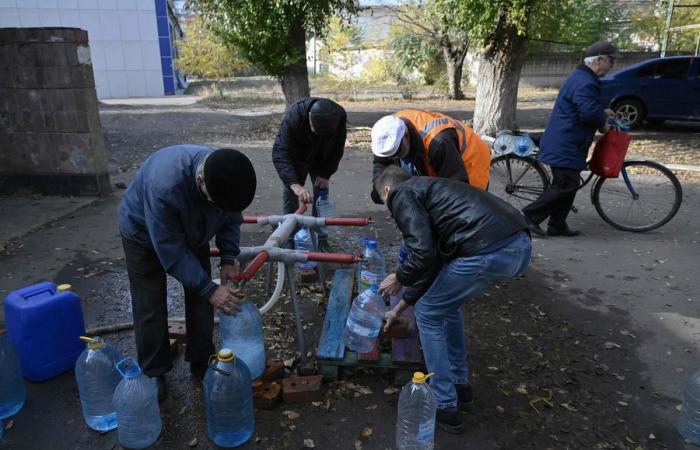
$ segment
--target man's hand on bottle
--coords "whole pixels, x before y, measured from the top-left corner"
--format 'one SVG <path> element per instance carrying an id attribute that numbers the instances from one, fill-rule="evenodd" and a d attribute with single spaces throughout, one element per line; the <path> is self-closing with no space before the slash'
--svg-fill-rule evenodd
<path id="1" fill-rule="evenodd" d="M 289 187 L 299 199 L 299 201 L 307 204 L 312 202 L 313 197 L 309 191 L 299 184 L 293 184 Z"/>
<path id="2" fill-rule="evenodd" d="M 241 309 L 241 300 L 234 295 L 237 292 L 224 285 L 220 285 L 215 291 L 209 299 L 209 302 L 216 308 L 229 315 L 234 315 Z"/>
<path id="3" fill-rule="evenodd" d="M 385 293 L 389 295 L 395 295 L 399 293 L 402 287 L 401 283 L 398 280 L 395 273 L 391 273 L 380 283 L 379 292 L 381 293 Z"/>

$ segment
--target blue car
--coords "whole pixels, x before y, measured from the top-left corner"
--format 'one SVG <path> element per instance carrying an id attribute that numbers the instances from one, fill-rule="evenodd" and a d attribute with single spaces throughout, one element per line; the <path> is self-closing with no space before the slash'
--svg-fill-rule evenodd
<path id="1" fill-rule="evenodd" d="M 665 120 L 700 120 L 700 57 L 679 56 L 652 59 L 625 68 L 601 79 L 601 92 L 603 103 L 613 109 L 621 120 L 633 128 L 640 126 L 644 120 L 650 123 L 659 123 Z"/>

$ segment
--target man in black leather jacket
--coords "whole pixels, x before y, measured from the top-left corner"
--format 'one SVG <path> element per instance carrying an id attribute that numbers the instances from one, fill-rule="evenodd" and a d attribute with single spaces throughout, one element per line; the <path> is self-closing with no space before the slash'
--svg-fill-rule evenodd
<path id="1" fill-rule="evenodd" d="M 272 161 L 284 186 L 283 191 L 283 207 L 285 215 L 293 212 L 297 209 L 299 202 L 309 203 L 313 202 L 312 215 L 317 216 L 316 201 L 323 192 L 327 195 L 331 176 L 337 171 L 339 163 L 343 155 L 346 136 L 346 112 L 340 105 L 328 99 L 310 97 L 301 99 L 288 107 L 285 113 L 272 150 Z M 319 236 L 319 246 L 322 251 L 330 251 L 325 236 L 321 230 Z M 308 175 L 313 183 L 313 196 L 304 186 Z"/>
<path id="2" fill-rule="evenodd" d="M 522 214 L 507 203 L 488 193 L 458 181 L 431 177 L 413 177 L 398 167 L 390 166 L 375 180 L 375 188 L 390 211 L 403 236 L 408 252 L 406 260 L 381 283 L 381 291 L 395 295 L 405 286 L 402 300 L 391 310 L 386 313 L 387 330 L 407 306 L 415 304 L 415 314 L 427 369 L 434 374 L 430 383 L 438 405 L 437 424 L 446 431 L 457 434 L 463 432 L 463 424 L 458 409 L 466 409 L 472 401 L 472 392 L 469 380 L 463 321 L 460 308 L 463 303 L 486 290 L 491 286 L 523 273 L 530 260 L 531 245 L 528 227 Z"/>

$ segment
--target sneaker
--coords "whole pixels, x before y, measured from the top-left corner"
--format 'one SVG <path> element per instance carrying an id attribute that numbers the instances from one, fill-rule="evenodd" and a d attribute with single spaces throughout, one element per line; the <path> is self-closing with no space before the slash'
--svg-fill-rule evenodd
<path id="1" fill-rule="evenodd" d="M 458 399 L 458 407 L 459 411 L 470 411 L 473 404 L 473 390 L 470 384 L 461 384 L 455 385 L 457 393 Z"/>
<path id="2" fill-rule="evenodd" d="M 202 381 L 206 372 L 208 366 L 208 362 L 203 362 L 190 362 L 190 370 L 193 378 L 197 381 Z"/>
<path id="3" fill-rule="evenodd" d="M 437 409 L 436 420 L 437 426 L 449 433 L 454 434 L 462 434 L 464 431 L 464 424 L 457 408 L 449 408 L 445 409 Z"/>
<path id="4" fill-rule="evenodd" d="M 166 380 L 165 375 L 161 375 L 156 377 L 157 387 L 157 397 L 159 403 L 163 402 L 166 397 L 167 397 L 168 389 Z"/>

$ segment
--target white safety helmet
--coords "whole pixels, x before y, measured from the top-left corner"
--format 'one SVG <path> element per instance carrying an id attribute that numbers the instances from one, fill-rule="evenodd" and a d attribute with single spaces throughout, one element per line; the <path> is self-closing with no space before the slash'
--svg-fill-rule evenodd
<path id="1" fill-rule="evenodd" d="M 382 157 L 391 157 L 395 155 L 406 132 L 406 125 L 401 119 L 393 115 L 389 115 L 383 117 L 375 123 L 371 131 L 372 151 L 375 156 Z"/>

